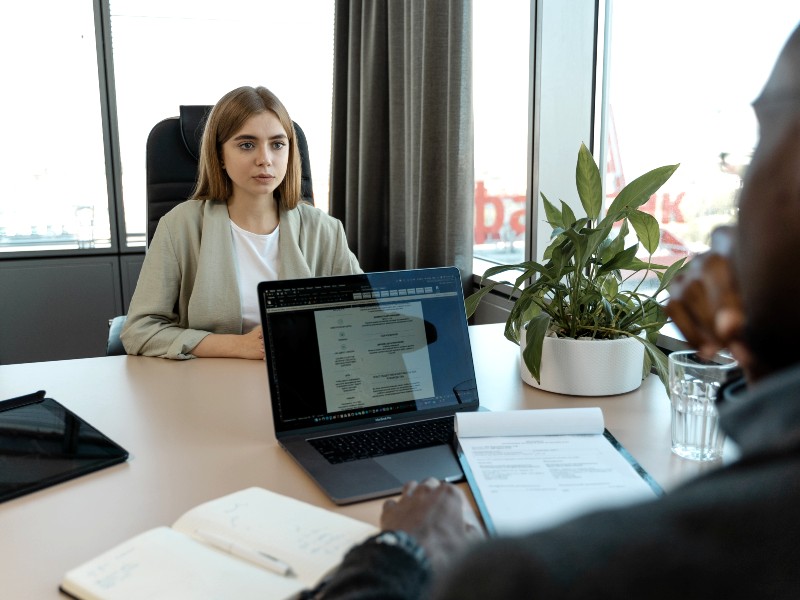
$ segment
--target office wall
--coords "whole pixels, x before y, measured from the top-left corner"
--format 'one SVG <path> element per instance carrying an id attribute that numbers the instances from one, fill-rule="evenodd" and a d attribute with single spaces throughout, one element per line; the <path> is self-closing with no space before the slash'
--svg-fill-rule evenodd
<path id="1" fill-rule="evenodd" d="M 105 356 L 109 319 L 126 311 L 141 267 L 143 255 L 111 256 L 4 260 L 0 265 L 0 364 L 6 364 Z"/>

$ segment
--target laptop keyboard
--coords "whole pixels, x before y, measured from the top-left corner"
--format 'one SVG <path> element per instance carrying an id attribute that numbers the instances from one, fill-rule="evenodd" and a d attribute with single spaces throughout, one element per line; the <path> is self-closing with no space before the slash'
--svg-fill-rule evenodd
<path id="1" fill-rule="evenodd" d="M 309 443 L 315 448 L 332 464 L 373 457 L 438 445 L 451 443 L 454 435 L 454 417 L 443 418 L 393 426 L 389 426 L 367 431 L 310 439 Z"/>

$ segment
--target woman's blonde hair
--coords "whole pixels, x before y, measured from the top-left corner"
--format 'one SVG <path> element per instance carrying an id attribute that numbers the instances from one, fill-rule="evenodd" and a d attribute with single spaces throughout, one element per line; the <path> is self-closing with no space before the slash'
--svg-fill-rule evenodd
<path id="1" fill-rule="evenodd" d="M 277 116 L 288 137 L 289 153 L 286 175 L 276 190 L 276 197 L 282 210 L 290 210 L 296 207 L 301 198 L 301 168 L 293 122 L 281 101 L 268 89 L 262 86 L 256 87 L 244 86 L 233 90 L 224 95 L 212 109 L 207 119 L 202 138 L 198 171 L 198 180 L 191 199 L 202 200 L 214 199 L 227 201 L 232 192 L 231 180 L 222 166 L 222 146 L 237 133 L 252 116 L 271 111 Z"/>

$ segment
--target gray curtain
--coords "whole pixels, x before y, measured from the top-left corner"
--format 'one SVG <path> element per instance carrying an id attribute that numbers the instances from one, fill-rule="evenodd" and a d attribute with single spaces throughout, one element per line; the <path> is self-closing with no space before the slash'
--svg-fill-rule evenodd
<path id="1" fill-rule="evenodd" d="M 335 19 L 332 149 L 330 177 L 330 213 L 344 223 L 349 243 L 365 271 L 373 271 L 454 265 L 460 268 L 466 285 L 472 274 L 474 191 L 472 97 L 472 0 L 336 0 Z"/>

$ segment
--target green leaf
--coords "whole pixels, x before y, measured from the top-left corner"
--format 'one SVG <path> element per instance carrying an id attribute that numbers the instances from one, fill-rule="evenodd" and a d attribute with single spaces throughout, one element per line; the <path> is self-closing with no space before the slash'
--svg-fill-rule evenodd
<path id="1" fill-rule="evenodd" d="M 555 281 L 558 281 L 563 277 L 564 271 L 568 269 L 568 265 L 575 253 L 574 243 L 567 237 L 565 231 L 565 236 L 561 242 L 555 246 L 551 246 L 552 249 L 550 259 L 551 263 L 548 270 L 548 276 Z"/>
<path id="2" fill-rule="evenodd" d="M 586 236 L 580 234 L 574 230 L 571 229 L 564 232 L 564 235 L 573 243 L 575 264 L 579 269 L 583 269 L 590 256 L 591 252 L 588 250 L 589 240 Z"/>
<path id="3" fill-rule="evenodd" d="M 599 256 L 602 263 L 608 262 L 611 258 L 624 249 L 625 238 L 626 238 L 628 231 L 627 221 L 623 221 L 622 227 L 614 238 L 606 238 L 599 247 Z"/>
<path id="4" fill-rule="evenodd" d="M 674 277 L 681 268 L 686 260 L 686 257 L 682 257 L 667 268 L 667 269 L 663 274 L 659 276 L 660 282 L 659 287 L 653 295 L 656 296 L 668 287 Z"/>
<path id="5" fill-rule="evenodd" d="M 578 194 L 587 217 L 593 221 L 598 219 L 602 205 L 602 187 L 599 169 L 587 147 L 582 143 L 579 151 L 576 169 L 576 182 Z"/>
<path id="6" fill-rule="evenodd" d="M 615 277 L 611 276 L 603 276 L 602 280 L 602 286 L 601 288 L 603 297 L 605 303 L 607 298 L 615 298 L 619 293 L 619 284 Z"/>
<path id="7" fill-rule="evenodd" d="M 482 283 L 488 281 L 497 275 L 505 272 L 514 270 L 521 271 L 525 271 L 528 263 L 523 262 L 521 263 L 506 265 L 500 265 L 488 268 L 482 276 Z"/>
<path id="8" fill-rule="evenodd" d="M 562 200 L 561 203 L 562 209 L 563 221 L 566 225 L 565 229 L 573 226 L 578 220 L 576 216 L 569 205 Z"/>
<path id="9" fill-rule="evenodd" d="M 494 288 L 497 282 L 490 282 L 490 283 L 476 291 L 465 299 L 465 306 L 467 318 L 471 317 L 475 312 L 482 298 Z"/>
<path id="10" fill-rule="evenodd" d="M 525 332 L 525 346 L 522 351 L 523 361 L 537 382 L 541 383 L 541 364 L 543 341 L 550 324 L 550 316 L 545 313 L 541 313 L 528 322 Z"/>
<path id="11" fill-rule="evenodd" d="M 522 322 L 528 322 L 543 312 L 541 305 L 532 299 L 532 300 L 525 310 L 521 316 Z"/>
<path id="12" fill-rule="evenodd" d="M 663 271 L 667 269 L 667 266 L 647 261 L 643 261 L 637 258 L 634 258 L 628 268 L 629 270 L 633 271 L 648 270 L 656 272 L 659 271 Z"/>
<path id="13" fill-rule="evenodd" d="M 649 256 L 652 256 L 658 247 L 660 240 L 660 229 L 657 221 L 655 217 L 647 213 L 637 210 L 629 213 L 627 219 L 635 231 L 640 242 L 647 251 Z"/>
<path id="14" fill-rule="evenodd" d="M 638 250 L 638 245 L 633 245 L 628 248 L 618 253 L 610 260 L 602 265 L 598 272 L 599 275 L 613 270 L 628 269 L 631 263 L 635 258 L 636 253 Z"/>
<path id="15" fill-rule="evenodd" d="M 665 389 L 668 395 L 669 393 L 669 373 L 667 356 L 654 344 L 648 340 L 642 340 L 646 348 L 646 353 L 651 361 L 651 368 L 654 368 L 656 373 Z"/>
<path id="16" fill-rule="evenodd" d="M 588 238 L 586 246 L 586 250 L 590 255 L 595 255 L 600 247 L 607 241 L 611 230 L 610 226 L 588 231 L 584 235 L 588 234 Z"/>
<path id="17" fill-rule="evenodd" d="M 614 317 L 614 313 L 613 308 L 610 302 L 604 297 L 601 303 L 603 310 L 608 320 L 612 321 Z M 605 280 L 609 282 L 609 279 Z M 610 280 L 613 281 L 613 279 Z M 604 295 L 605 297 L 605 292 Z"/>
<path id="18" fill-rule="evenodd" d="M 614 223 L 624 217 L 629 210 L 637 208 L 646 202 L 672 175 L 679 165 L 675 164 L 656 168 L 635 179 L 623 188 L 612 202 L 602 223 Z"/>
<path id="19" fill-rule="evenodd" d="M 543 205 L 545 212 L 546 220 L 554 230 L 558 228 L 565 229 L 571 225 L 571 223 L 565 223 L 562 214 L 553 203 L 551 203 L 544 193 L 539 193 L 543 201 Z"/>

